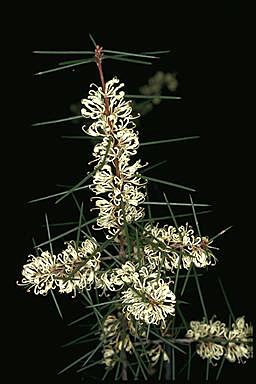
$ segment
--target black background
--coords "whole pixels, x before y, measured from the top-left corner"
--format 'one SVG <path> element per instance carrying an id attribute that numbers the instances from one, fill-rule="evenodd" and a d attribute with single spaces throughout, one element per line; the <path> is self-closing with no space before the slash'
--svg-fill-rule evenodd
<path id="1" fill-rule="evenodd" d="M 81 179 L 85 173 L 90 154 L 87 141 L 63 140 L 62 135 L 80 135 L 82 123 L 30 127 L 33 122 L 49 120 L 70 115 L 69 105 L 86 96 L 90 82 L 99 82 L 95 64 L 84 66 L 74 71 L 68 70 L 30 79 L 33 73 L 56 66 L 59 57 L 31 55 L 32 50 L 86 50 L 93 49 L 87 33 L 92 33 L 98 43 L 109 49 L 138 52 L 165 49 L 170 49 L 171 53 L 149 67 L 126 63 L 108 62 L 104 65 L 106 79 L 116 75 L 126 83 L 126 93 L 137 93 L 138 87 L 146 83 L 147 79 L 158 70 L 177 72 L 179 84 L 176 94 L 182 97 L 181 101 L 165 101 L 144 118 L 139 127 L 141 140 L 149 140 L 196 135 L 200 135 L 200 140 L 145 148 L 139 157 L 152 163 L 168 159 L 167 164 L 151 172 L 150 176 L 162 178 L 195 188 L 194 201 L 212 204 L 213 212 L 198 219 L 203 234 L 213 235 L 232 224 L 233 228 L 217 240 L 219 262 L 216 271 L 222 279 L 235 315 L 245 315 L 248 321 L 252 321 L 252 286 L 253 234 L 248 218 L 252 209 L 251 190 L 252 156 L 250 150 L 251 127 L 247 111 L 247 101 L 249 86 L 248 75 L 247 38 L 244 28 L 245 16 L 240 7 L 198 10 L 184 9 L 178 16 L 173 9 L 162 8 L 155 13 L 138 15 L 135 8 L 128 13 L 124 4 L 124 10 L 119 8 L 117 14 L 87 11 L 85 18 L 78 18 L 79 11 L 70 13 L 70 18 L 49 12 L 45 18 L 28 19 L 28 28 L 23 41 L 27 64 L 22 71 L 22 87 L 19 91 L 18 103 L 23 106 L 19 121 L 14 124 L 18 131 L 15 142 L 14 165 L 18 206 L 17 233 L 19 240 L 14 254 L 15 268 L 13 282 L 20 278 L 20 271 L 27 256 L 33 249 L 31 238 L 35 237 L 37 243 L 47 239 L 46 229 L 42 227 L 46 211 L 50 222 L 59 222 L 76 216 L 74 204 L 55 206 L 54 201 L 32 204 L 26 203 L 31 199 L 60 191 L 56 184 L 67 184 L 72 185 Z M 20 377 L 26 377 L 27 382 L 43 382 L 43 377 L 47 377 L 55 382 L 80 382 L 72 375 L 56 376 L 56 372 L 78 356 L 80 352 L 59 347 L 80 331 L 67 327 L 67 323 L 77 317 L 82 310 L 79 300 L 66 297 L 59 298 L 64 314 L 64 322 L 59 319 L 50 297 L 36 297 L 15 286 L 15 337 L 13 341 L 14 359 Z M 216 280 L 216 275 L 208 275 L 202 282 L 208 311 L 227 322 L 227 309 Z M 250 360 L 245 366 L 227 364 L 222 374 L 225 380 L 234 375 L 238 378 L 249 377 L 253 365 Z M 161 190 L 166 192 L 170 201 L 188 201 L 188 195 L 183 191 L 166 187 Z M 203 382 L 203 372 L 199 370 L 193 373 Z M 197 311 L 201 317 L 200 308 L 191 309 L 191 320 Z M 158 187 L 152 187 L 152 195 L 159 196 Z M 77 23 L 69 21 L 77 16 Z M 27 49 L 28 41 L 32 45 Z"/>

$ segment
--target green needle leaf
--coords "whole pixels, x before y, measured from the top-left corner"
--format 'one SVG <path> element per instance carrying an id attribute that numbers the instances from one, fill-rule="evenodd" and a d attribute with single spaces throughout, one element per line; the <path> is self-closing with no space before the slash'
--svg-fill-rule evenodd
<path id="1" fill-rule="evenodd" d="M 225 358 L 223 355 L 218 371 L 216 377 L 216 382 L 219 378 L 224 365 L 225 359 Z"/>
<path id="2" fill-rule="evenodd" d="M 89 174 L 78 183 L 70 189 L 60 198 L 55 202 L 55 204 L 59 203 L 61 201 L 69 195 L 74 191 L 86 181 L 90 178 L 99 170 L 104 166 L 111 144 L 111 140 L 109 139 L 108 145 L 106 149 L 106 152 L 103 159 L 98 165 L 98 166 L 93 169 Z"/>
<path id="3" fill-rule="evenodd" d="M 204 316 L 207 322 L 208 322 L 208 316 L 206 311 L 206 307 L 205 306 L 203 297 L 199 282 L 198 275 L 197 277 L 197 272 L 195 267 L 193 264 L 193 270 L 196 283 L 196 284 L 198 291 L 200 299 L 201 305 L 203 310 Z"/>
<path id="4" fill-rule="evenodd" d="M 49 243 L 51 254 L 53 254 L 53 248 L 51 240 L 50 230 L 48 221 L 48 217 L 46 213 L 45 214 L 45 219 L 46 223 L 47 231 L 49 242 Z M 52 289 L 50 291 L 58 313 L 62 320 L 63 320 L 63 315 L 57 301 L 54 293 Z"/>
<path id="5" fill-rule="evenodd" d="M 80 208 L 79 219 L 78 229 L 77 231 L 76 246 L 78 248 L 80 236 L 81 230 L 81 226 L 83 215 L 83 201 Z"/>
<path id="6" fill-rule="evenodd" d="M 163 202 L 157 202 L 151 201 L 147 201 L 142 204 L 151 205 L 159 205 L 166 206 L 164 205 L 177 206 L 187 206 L 191 207 L 191 204 L 189 203 L 179 203 Z M 200 203 L 198 204 L 194 204 L 194 206 L 201 207 L 211 206 L 208 204 Z"/>
<path id="7" fill-rule="evenodd" d="M 173 347 L 172 349 L 172 365 L 171 369 L 172 373 L 172 380 L 175 381 L 175 351 Z"/>
<path id="8" fill-rule="evenodd" d="M 167 162 L 166 160 L 159 162 L 143 169 L 141 172 L 142 173 L 148 172 L 148 171 L 160 166 L 161 165 Z"/>
<path id="9" fill-rule="evenodd" d="M 54 124 L 68 121 L 75 120 L 83 118 L 83 117 L 79 115 L 80 116 L 76 116 L 65 118 L 63 118 L 55 120 L 47 121 L 43 122 L 33 123 L 32 126 L 38 126 Z"/>
<path id="10" fill-rule="evenodd" d="M 89 33 L 89 37 L 91 40 L 95 48 L 97 47 L 97 44 L 95 40 L 92 35 L 92 34 Z"/>
<path id="11" fill-rule="evenodd" d="M 141 60 L 139 60 L 127 58 L 120 56 L 104 56 L 103 58 L 104 60 L 108 59 L 122 61 L 134 63 L 141 64 L 152 65 L 152 63 L 147 61 Z"/>
<path id="12" fill-rule="evenodd" d="M 40 201 L 48 199 L 59 196 L 63 195 L 67 192 L 65 191 L 63 192 L 62 192 L 54 194 L 39 198 L 28 201 L 28 203 L 31 203 Z M 87 186 L 83 186 L 75 189 L 73 192 L 84 189 L 89 187 L 91 185 L 85 185 Z"/>
<path id="13" fill-rule="evenodd" d="M 212 241 L 214 240 L 225 233 L 226 232 L 234 226 L 230 226 L 226 228 L 218 233 L 209 240 Z"/>
<path id="14" fill-rule="evenodd" d="M 40 51 L 33 51 L 33 53 L 38 54 L 43 54 L 50 55 L 55 54 L 53 55 L 58 54 L 62 54 L 66 55 L 67 54 L 80 54 L 78 55 L 83 54 L 94 54 L 94 51 L 42 51 L 38 50 Z"/>
<path id="15" fill-rule="evenodd" d="M 83 59 L 79 59 L 75 60 L 71 60 L 63 61 L 58 63 L 59 66 L 71 64 L 80 63 L 85 60 Z"/>
<path id="16" fill-rule="evenodd" d="M 195 192 L 195 190 L 191 188 L 178 184 L 167 181 L 154 178 L 148 177 L 149 176 L 144 176 L 140 174 L 139 176 L 144 179 L 151 181 L 156 182 L 160 184 L 163 184 L 178 188 Z"/>
<path id="17" fill-rule="evenodd" d="M 196 226 L 197 230 L 199 236 L 201 237 L 201 232 L 199 226 L 199 225 L 196 214 L 194 204 L 192 198 L 192 197 L 193 196 L 189 195 L 192 208 L 192 210 Z"/>
<path id="18" fill-rule="evenodd" d="M 52 238 L 51 241 L 52 242 L 53 242 L 66 236 L 78 230 L 79 226 L 76 226 L 76 227 L 69 230 L 65 232 L 64 232 L 57 236 Z M 89 220 L 88 222 L 84 223 L 79 227 L 83 228 L 85 226 L 90 224 L 96 222 L 96 218 Z M 37 248 L 41 247 L 50 243 L 50 241 L 48 240 L 36 246 Z"/>
<path id="19" fill-rule="evenodd" d="M 99 139 L 95 137 L 93 138 L 88 136 L 74 135 L 65 135 L 61 136 L 61 138 L 68 139 L 76 139 L 89 140 L 98 141 Z"/>
<path id="20" fill-rule="evenodd" d="M 114 300 L 106 302 L 90 305 L 86 307 L 89 308 L 93 308 L 101 306 L 110 305 L 108 304 L 118 303 L 122 301 L 123 300 Z"/>
<path id="21" fill-rule="evenodd" d="M 93 58 L 89 58 L 91 59 L 84 60 L 78 63 L 76 63 L 59 67 L 58 67 L 51 69 L 43 71 L 34 74 L 37 75 L 35 76 L 41 75 L 58 71 L 69 68 L 85 64 L 90 63 L 95 61 L 95 59 Z"/>
<path id="22" fill-rule="evenodd" d="M 71 326 L 87 318 L 88 317 L 92 316 L 93 312 L 92 312 L 88 314 L 80 317 L 77 319 L 69 323 L 68 322 L 68 326 Z"/>
<path id="23" fill-rule="evenodd" d="M 63 315 L 60 308 L 55 296 L 54 292 L 53 292 L 51 288 L 50 292 L 54 302 L 59 315 L 63 321 Z"/>
<path id="24" fill-rule="evenodd" d="M 187 378 L 188 382 L 190 380 L 191 370 L 191 362 L 192 358 L 191 353 L 191 346 L 189 343 L 188 348 L 188 362 L 187 366 L 188 364 L 187 373 Z"/>
<path id="25" fill-rule="evenodd" d="M 206 365 L 206 371 L 205 380 L 208 381 L 209 379 L 209 375 L 210 363 L 208 359 L 207 358 Z"/>
<path id="26" fill-rule="evenodd" d="M 161 51 L 155 51 L 147 52 L 143 52 L 145 55 L 150 54 L 154 54 L 152 55 L 157 54 L 163 54 L 172 52 L 169 50 L 159 50 Z"/>
<path id="27" fill-rule="evenodd" d="M 169 340 L 168 339 L 163 337 L 156 333 L 151 329 L 150 328 L 150 333 L 151 333 L 159 339 L 163 341 L 165 343 L 171 346 L 179 351 L 184 354 L 186 354 L 186 352 L 182 349 L 177 346 Z"/>
<path id="28" fill-rule="evenodd" d="M 192 268 L 192 264 L 191 264 L 187 272 L 183 286 L 181 292 L 181 296 L 183 296 L 188 280 L 190 276 L 190 273 Z"/>
<path id="29" fill-rule="evenodd" d="M 86 370 L 86 365 L 91 359 L 102 345 L 102 342 L 100 342 L 96 347 L 90 354 L 86 360 L 83 364 L 84 367 L 83 367 L 76 371 L 79 372 L 80 372 L 84 370 L 85 368 Z"/>
<path id="30" fill-rule="evenodd" d="M 235 322 L 235 320 L 236 320 L 230 304 L 228 299 L 224 288 L 222 282 L 220 278 L 218 278 L 218 281 L 223 295 L 227 306 L 231 316 L 232 316 L 233 321 Z"/>
<path id="31" fill-rule="evenodd" d="M 126 99 L 127 98 L 140 99 L 156 99 L 154 98 L 161 99 L 169 99 L 180 100 L 181 98 L 182 97 L 174 96 L 170 96 L 156 95 L 152 95 L 130 94 L 125 94 Z"/>
<path id="32" fill-rule="evenodd" d="M 127 52 L 119 51 L 104 49 L 103 51 L 106 53 L 110 53 L 119 54 L 127 56 L 142 57 L 147 58 L 151 58 L 155 59 L 159 58 L 155 56 L 151 56 L 148 54 L 133 53 Z"/>
<path id="33" fill-rule="evenodd" d="M 167 197 L 165 193 L 163 193 L 165 201 L 168 207 L 168 209 L 171 215 L 175 226 L 177 231 L 178 231 L 179 234 L 178 228 L 178 225 L 176 221 L 176 219 L 169 203 Z M 178 268 L 179 270 L 179 267 Z"/>
<path id="34" fill-rule="evenodd" d="M 172 142 L 177 142 L 181 141 L 197 139 L 201 137 L 199 136 L 187 136 L 189 137 L 176 138 L 172 139 L 160 140 L 148 142 L 142 142 L 140 143 L 140 147 L 145 146 L 159 144 L 164 144 Z"/>

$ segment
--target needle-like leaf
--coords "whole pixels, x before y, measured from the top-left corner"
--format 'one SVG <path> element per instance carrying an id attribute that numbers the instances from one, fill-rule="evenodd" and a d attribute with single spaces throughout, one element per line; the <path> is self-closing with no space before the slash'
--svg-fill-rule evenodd
<path id="1" fill-rule="evenodd" d="M 72 229 L 62 233 L 61 234 L 57 236 L 52 238 L 51 241 L 52 242 L 53 242 L 66 236 L 78 230 L 79 226 L 74 227 L 76 228 L 72 228 Z M 82 228 L 87 225 L 96 222 L 96 218 L 89 220 L 88 222 L 84 223 L 80 226 Z M 37 248 L 41 247 L 50 243 L 50 241 L 49 240 L 37 245 Z"/>
<path id="2" fill-rule="evenodd" d="M 226 232 L 234 226 L 230 226 L 226 228 L 221 231 L 214 236 L 210 238 L 210 241 L 213 241 L 214 240 L 225 233 Z"/>
<path id="3" fill-rule="evenodd" d="M 226 294 L 224 287 L 220 278 L 218 278 L 218 281 L 223 295 L 227 306 L 231 316 L 232 316 L 233 321 L 235 322 L 235 320 L 236 320 L 232 309 Z"/>
<path id="4" fill-rule="evenodd" d="M 140 147 L 145 146 L 153 145 L 158 144 L 166 144 L 172 142 L 176 142 L 190 140 L 197 139 L 201 137 L 199 136 L 190 136 L 186 137 L 176 138 L 173 139 L 159 140 L 147 142 L 142 142 L 140 143 Z"/>
<path id="5" fill-rule="evenodd" d="M 46 213 L 45 214 L 45 218 L 47 231 L 49 242 L 49 243 L 51 254 L 53 254 L 53 246 L 52 246 L 50 230 L 49 226 L 48 217 Z M 58 313 L 62 320 L 63 320 L 63 315 L 59 306 L 56 298 L 54 293 L 52 289 L 50 291 L 52 297 Z"/>
<path id="6" fill-rule="evenodd" d="M 135 59 L 132 59 L 121 56 L 104 56 L 103 59 L 106 60 L 108 59 L 121 61 L 134 63 L 141 64 L 152 65 L 152 63 L 147 61 Z"/>
<path id="7" fill-rule="evenodd" d="M 199 295 L 201 304 L 206 321 L 208 321 L 208 317 L 202 293 L 200 286 L 198 277 L 196 269 L 193 263 L 193 271 Z"/>
<path id="8" fill-rule="evenodd" d="M 149 205 L 154 205 L 171 206 L 191 206 L 191 204 L 187 203 L 178 203 L 172 202 L 174 203 L 168 202 L 157 202 L 151 201 L 147 201 L 142 204 Z M 198 204 L 194 204 L 194 206 L 201 207 L 211 206 L 208 204 L 200 203 Z"/>
<path id="9" fill-rule="evenodd" d="M 171 346 L 179 351 L 184 354 L 186 354 L 186 352 L 182 349 L 177 346 L 168 339 L 163 337 L 156 333 L 151 329 L 150 332 L 152 334 L 165 343 Z"/>
<path id="10" fill-rule="evenodd" d="M 70 364 L 60 371 L 57 373 L 59 374 L 63 373 L 74 366 L 75 365 L 87 357 L 91 352 L 90 350 L 89 352 L 88 352 L 80 357 L 80 358 L 77 359 Z M 99 345 L 101 345 L 100 343 Z"/>
<path id="11" fill-rule="evenodd" d="M 98 166 L 93 169 L 89 174 L 78 183 L 70 189 L 60 198 L 55 202 L 55 204 L 59 203 L 61 201 L 69 195 L 79 187 L 86 181 L 90 178 L 99 170 L 104 166 L 111 144 L 111 140 L 109 139 L 108 145 L 106 149 L 106 152 L 103 159 L 98 165 Z"/>
<path id="12" fill-rule="evenodd" d="M 100 342 L 90 354 L 87 358 L 85 362 L 83 363 L 83 367 L 77 370 L 77 372 L 80 372 L 84 370 L 85 368 L 86 370 L 86 365 L 91 359 L 102 345 L 102 342 Z"/>
<path id="13" fill-rule="evenodd" d="M 81 231 L 81 227 L 83 215 L 83 201 L 80 208 L 79 218 L 78 229 L 77 231 L 76 246 L 78 248 L 80 236 Z"/>
<path id="14" fill-rule="evenodd" d="M 63 195 L 67 192 L 65 191 L 63 192 L 62 192 L 50 195 L 35 199 L 28 201 L 28 203 L 31 203 L 40 201 L 48 199 L 59 196 Z M 85 185 L 87 186 L 83 186 L 75 189 L 73 192 L 84 189 L 90 187 L 90 185 Z"/>
<path id="15" fill-rule="evenodd" d="M 91 33 L 89 33 L 89 37 L 91 40 L 95 48 L 97 47 L 97 44 Z"/>
<path id="16" fill-rule="evenodd" d="M 36 54 L 56 55 L 61 54 L 61 55 L 72 54 L 72 55 L 77 54 L 94 54 L 94 51 L 43 51 L 37 50 L 32 52 Z"/>
<path id="17" fill-rule="evenodd" d="M 142 174 L 146 172 L 148 172 L 148 171 L 160 166 L 161 165 L 167 162 L 166 160 L 159 162 L 143 169 L 141 172 Z"/>
<path id="18" fill-rule="evenodd" d="M 163 99 L 169 100 L 167 99 L 179 100 L 182 98 L 178 96 L 173 96 L 155 95 L 150 95 L 132 94 L 125 94 L 126 99 L 127 98 L 138 99 L 161 99 L 165 100 Z"/>
<path id="19" fill-rule="evenodd" d="M 93 62 L 96 60 L 93 58 L 89 58 L 91 59 L 84 60 L 78 63 L 71 64 L 47 70 L 38 72 L 39 73 L 35 73 L 36 76 L 50 73 L 58 71 L 65 69 L 74 67 L 89 63 Z"/>
<path id="20" fill-rule="evenodd" d="M 32 126 L 38 126 L 54 124 L 63 122 L 75 120 L 83 118 L 82 116 L 78 115 L 79 116 L 75 116 L 64 118 L 53 120 L 43 122 L 33 123 Z"/>
<path id="21" fill-rule="evenodd" d="M 154 178 L 148 177 L 149 176 L 144 176 L 140 174 L 140 177 L 147 180 L 155 182 L 161 184 L 168 185 L 172 187 L 178 188 L 195 192 L 195 190 L 189 187 L 188 187 L 178 184 L 167 181 Z"/>
<path id="22" fill-rule="evenodd" d="M 209 360 L 207 358 L 206 365 L 206 371 L 205 380 L 208 381 L 209 380 L 209 376 L 210 364 Z"/>
<path id="23" fill-rule="evenodd" d="M 89 312 L 91 313 L 84 315 L 73 321 L 69 323 L 68 322 L 68 326 L 71 326 L 83 320 L 84 320 L 89 317 L 93 315 L 93 312 Z"/>
<path id="24" fill-rule="evenodd" d="M 216 377 L 216 382 L 219 378 L 224 365 L 225 361 L 225 357 L 223 355 L 218 371 Z"/>
<path id="25" fill-rule="evenodd" d="M 194 204 L 192 198 L 192 197 L 193 196 L 189 195 L 192 208 L 193 215 L 194 217 L 195 223 L 197 230 L 199 236 L 201 237 L 201 232 L 199 226 L 198 220 L 196 214 Z"/>
<path id="26" fill-rule="evenodd" d="M 119 51 L 104 49 L 104 52 L 107 53 L 111 53 L 128 56 L 140 57 L 149 58 L 157 59 L 158 57 L 150 55 L 151 54 L 145 54 L 135 53 Z"/>

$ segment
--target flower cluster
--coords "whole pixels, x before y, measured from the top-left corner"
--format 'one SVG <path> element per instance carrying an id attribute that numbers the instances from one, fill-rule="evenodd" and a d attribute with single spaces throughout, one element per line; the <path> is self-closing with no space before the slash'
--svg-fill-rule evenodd
<path id="1" fill-rule="evenodd" d="M 153 269 L 162 264 L 166 270 L 171 270 L 172 272 L 180 266 L 188 270 L 193 263 L 197 268 L 202 268 L 207 266 L 216 264 L 216 259 L 209 247 L 210 242 L 207 237 L 194 236 L 194 231 L 187 223 L 186 226 L 181 226 L 176 229 L 175 227 L 166 225 L 163 228 L 158 225 L 146 224 L 144 231 L 144 235 L 148 241 L 144 248 L 145 257 Z"/>
<path id="2" fill-rule="evenodd" d="M 163 347 L 160 343 L 151 347 L 149 351 L 148 350 L 148 355 L 151 361 L 152 366 L 155 366 L 158 362 L 162 354 L 163 360 L 163 361 L 167 361 L 166 362 L 170 360 L 167 354 L 163 348 Z"/>
<path id="3" fill-rule="evenodd" d="M 48 251 L 41 252 L 40 256 L 29 255 L 27 263 L 23 267 L 22 273 L 23 277 L 19 285 L 28 287 L 29 292 L 32 288 L 36 295 L 40 294 L 45 295 L 51 290 L 58 289 L 60 293 L 71 293 L 76 294 L 76 290 L 90 289 L 95 279 L 95 272 L 99 270 L 100 266 L 100 253 L 96 251 L 98 247 L 94 238 L 90 238 L 82 242 L 81 246 L 77 247 L 74 241 L 68 242 L 66 249 L 56 256 Z"/>
<path id="4" fill-rule="evenodd" d="M 134 131 L 135 124 L 133 121 L 136 117 L 132 116 L 132 110 L 130 101 L 125 101 L 124 97 L 125 93 L 119 89 L 125 85 L 116 78 L 114 78 L 105 84 L 105 88 L 99 87 L 92 84 L 97 89 L 90 89 L 88 98 L 81 101 L 84 106 L 81 111 L 83 117 L 95 120 L 85 132 L 91 136 L 101 138 L 101 141 L 95 145 L 93 152 L 96 164 L 94 170 L 93 184 L 90 188 L 96 195 L 95 207 L 99 210 L 96 229 L 107 229 L 109 234 L 108 237 L 116 236 L 124 222 L 130 223 L 139 220 L 144 214 L 144 209 L 139 206 L 145 199 L 145 193 L 140 190 L 146 185 L 138 175 L 138 171 L 142 166 L 140 160 L 136 161 L 134 164 L 130 164 L 130 158 L 137 153 L 139 145 L 138 133 Z"/>
<path id="5" fill-rule="evenodd" d="M 128 261 L 119 268 L 115 268 L 109 271 L 102 273 L 96 280 L 96 286 L 105 290 L 116 291 L 125 287 L 125 289 L 121 291 L 121 303 L 123 312 L 128 320 L 134 319 L 147 324 L 159 324 L 161 321 L 162 327 L 165 327 L 165 318 L 169 315 L 174 315 L 176 299 L 174 294 L 170 289 L 169 283 L 160 278 L 158 272 L 153 272 L 145 266 L 139 268 L 138 264 L 136 265 Z"/>
<path id="6" fill-rule="evenodd" d="M 240 317 L 232 324 L 231 328 L 228 328 L 225 323 L 218 321 L 213 321 L 213 318 L 208 322 L 204 320 L 200 322 L 198 321 L 191 321 L 190 324 L 191 329 L 187 331 L 186 337 L 198 342 L 196 351 L 202 359 L 209 359 L 210 363 L 213 360 L 219 360 L 222 356 L 229 361 L 232 362 L 238 361 L 239 363 L 244 361 L 244 359 L 248 359 L 252 357 L 253 352 L 252 341 L 253 330 L 252 326 L 245 323 L 244 317 Z"/>
<path id="7" fill-rule="evenodd" d="M 124 333 L 120 319 L 113 315 L 108 315 L 103 322 L 102 327 L 102 331 L 100 339 L 102 340 L 103 344 L 103 363 L 108 367 L 113 367 L 118 359 L 118 357 L 122 350 L 131 353 L 133 346 L 128 333 Z"/>

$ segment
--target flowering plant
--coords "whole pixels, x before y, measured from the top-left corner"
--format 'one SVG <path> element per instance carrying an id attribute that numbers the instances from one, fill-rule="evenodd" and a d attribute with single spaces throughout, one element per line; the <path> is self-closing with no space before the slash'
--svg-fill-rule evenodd
<path id="1" fill-rule="evenodd" d="M 167 380 L 176 378 L 175 359 L 188 355 L 180 374 L 187 368 L 186 378 L 190 379 L 191 345 L 195 345 L 197 354 L 207 361 L 206 376 L 208 380 L 210 364 L 215 367 L 217 360 L 222 360 L 217 372 L 218 379 L 225 360 L 232 362 L 243 362 L 252 357 L 252 326 L 246 323 L 244 317 L 233 318 L 233 323 L 228 326 L 220 321 L 209 320 L 200 286 L 198 273 L 214 267 L 218 260 L 212 238 L 201 235 L 195 211 L 196 205 L 190 195 L 190 204 L 196 225 L 195 229 L 187 222 L 178 226 L 171 204 L 164 194 L 164 203 L 168 208 L 173 222 L 162 225 L 145 211 L 145 205 L 150 205 L 147 187 L 149 180 L 193 191 L 191 188 L 143 175 L 148 163 L 142 164 L 141 160 L 134 160 L 140 145 L 139 135 L 136 129 L 136 120 L 140 116 L 133 113 L 133 105 L 123 90 L 124 86 L 116 76 L 105 82 L 102 64 L 105 53 L 119 54 L 125 61 L 125 53 L 105 50 L 95 43 L 94 58 L 86 60 L 96 62 L 101 84 L 92 84 L 87 98 L 82 99 L 81 117 L 90 122 L 82 128 L 84 133 L 94 139 L 92 158 L 93 169 L 80 183 L 60 197 L 60 201 L 75 191 L 88 180 L 91 193 L 92 210 L 98 213 L 91 221 L 93 225 L 91 230 L 88 222 L 82 223 L 83 205 L 81 205 L 76 240 L 69 240 L 58 254 L 53 253 L 48 221 L 49 249 L 43 250 L 37 245 L 38 255 L 30 255 L 22 270 L 22 279 L 17 283 L 38 295 L 52 294 L 57 304 L 54 292 L 82 296 L 87 303 L 86 314 L 75 322 L 79 322 L 91 315 L 97 322 L 92 322 L 88 335 L 95 334 L 96 346 L 85 355 L 63 368 L 62 373 L 79 365 L 78 371 L 84 374 L 95 365 L 104 366 L 103 379 L 112 374 L 112 378 L 126 380 L 130 377 L 147 379 L 151 376 L 161 379 L 165 374 Z M 184 318 L 182 297 L 191 278 L 197 289 L 204 316 L 202 322 L 194 321 L 192 316 L 189 322 Z M 149 54 L 133 54 L 142 58 L 155 58 Z M 98 240 L 97 231 L 103 231 L 103 241 Z M 152 94 L 152 100 L 161 99 L 161 95 Z M 82 227 L 88 228 L 81 237 Z"/>

